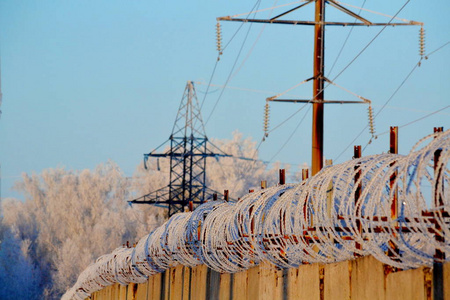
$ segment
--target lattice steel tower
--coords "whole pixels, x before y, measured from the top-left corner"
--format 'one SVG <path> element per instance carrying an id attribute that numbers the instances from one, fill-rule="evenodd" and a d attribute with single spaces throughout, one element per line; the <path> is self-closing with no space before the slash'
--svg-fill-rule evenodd
<path id="1" fill-rule="evenodd" d="M 193 82 L 189 80 L 186 86 L 172 131 L 169 139 L 170 143 L 170 149 L 164 153 L 155 153 L 156 149 L 149 153 L 144 155 L 144 163 L 151 157 L 166 157 L 170 158 L 170 182 L 167 186 L 136 199 L 128 202 L 131 204 L 153 204 L 168 208 L 169 217 L 178 212 L 184 212 L 189 205 L 190 200 L 195 205 L 199 205 L 214 194 L 221 194 L 206 187 L 205 183 L 206 177 L 206 157 L 227 157 L 231 156 L 224 153 L 212 153 L 208 148 L 208 139 L 206 135 L 198 101 Z"/>

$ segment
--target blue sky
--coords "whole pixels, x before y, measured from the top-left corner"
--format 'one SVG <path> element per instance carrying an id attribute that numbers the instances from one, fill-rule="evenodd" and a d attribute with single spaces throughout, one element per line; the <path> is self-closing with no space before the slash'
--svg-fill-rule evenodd
<path id="1" fill-rule="evenodd" d="M 2 197 L 17 196 L 10 188 L 23 172 L 31 173 L 61 166 L 71 169 L 91 168 L 110 159 L 117 163 L 130 176 L 143 156 L 169 137 L 186 82 L 193 79 L 201 102 L 216 60 L 215 37 L 216 17 L 248 12 L 255 5 L 255 1 L 69 1 L 32 1 L 0 0 L 0 43 L 3 102 L 0 123 L 0 161 L 2 169 Z M 233 131 L 237 130 L 259 142 L 262 136 L 263 110 L 266 98 L 286 90 L 312 75 L 312 28 L 302 26 L 245 24 L 232 40 L 218 63 L 212 84 L 224 85 L 236 60 L 236 71 L 219 101 L 216 110 L 211 113 L 221 91 L 212 86 L 205 100 L 203 115 L 205 120 L 210 116 L 206 129 L 209 138 L 230 138 Z M 372 101 L 375 113 L 386 103 L 418 61 L 418 26 L 386 28 L 356 60 L 336 79 L 336 83 Z M 390 125 L 403 125 L 450 104 L 449 95 L 450 70 L 448 45 L 432 55 L 417 68 L 377 117 L 375 123 L 378 134 L 386 132 Z M 328 105 L 325 109 L 325 156 L 338 163 L 352 158 L 352 147 L 341 153 L 367 124 L 367 105 Z M 260 158 L 270 160 L 291 136 L 289 141 L 273 159 L 295 165 L 310 161 L 311 113 L 305 108 L 268 137 L 260 149 Z M 448 0 L 410 1 L 398 17 L 425 22 L 427 54 L 450 41 L 450 20 L 446 15 L 450 9 Z M 328 73 L 350 31 L 349 27 L 329 27 L 326 32 L 326 74 L 333 80 L 382 28 L 354 28 L 332 72 Z M 400 129 L 400 153 L 407 153 L 417 140 L 432 132 L 433 126 L 450 127 L 450 108 L 426 119 Z M 283 121 L 302 104 L 273 103 L 271 107 L 271 128 Z M 364 7 L 393 16 L 407 1 L 368 1 Z M 383 134 L 366 148 L 364 155 L 380 153 L 388 150 L 388 134 Z M 223 44 L 227 44 L 241 24 L 222 21 Z M 306 84 L 289 92 L 287 96 L 309 99 L 312 93 L 312 85 Z M 325 92 L 326 99 L 356 99 L 331 85 Z M 327 8 L 327 19 L 353 21 L 332 8 Z M 307 8 L 292 16 L 301 19 L 311 19 L 311 9 Z M 261 1 L 259 8 L 267 8 L 291 1 Z M 354 143 L 366 146 L 370 136 L 366 130 Z M 375 21 L 386 21 L 390 19 L 364 12 L 363 16 Z M 362 6 L 363 0 L 346 0 L 350 5 Z M 256 14 L 260 18 L 268 18 L 270 10 Z M 273 10 L 272 15 L 291 6 Z M 305 113 L 304 121 L 296 128 Z"/>

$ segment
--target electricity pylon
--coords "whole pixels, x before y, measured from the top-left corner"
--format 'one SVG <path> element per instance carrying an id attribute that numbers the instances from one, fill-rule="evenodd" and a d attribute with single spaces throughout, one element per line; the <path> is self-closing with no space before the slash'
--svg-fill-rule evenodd
<path id="1" fill-rule="evenodd" d="M 155 153 L 156 149 L 149 153 L 144 155 L 144 163 L 145 165 L 149 157 L 164 158 L 170 158 L 170 177 L 169 184 L 162 188 L 128 202 L 131 204 L 153 204 L 162 207 L 168 208 L 168 213 L 169 217 L 176 213 L 185 211 L 191 201 L 195 205 L 199 205 L 208 199 L 212 199 L 213 194 L 221 194 L 206 187 L 205 183 L 206 177 L 206 157 L 232 157 L 224 153 L 214 153 L 208 149 L 208 145 L 212 145 L 207 138 L 194 85 L 192 81 L 188 81 L 186 86 L 172 131 L 169 139 L 170 143 L 170 149 L 163 153 Z"/>

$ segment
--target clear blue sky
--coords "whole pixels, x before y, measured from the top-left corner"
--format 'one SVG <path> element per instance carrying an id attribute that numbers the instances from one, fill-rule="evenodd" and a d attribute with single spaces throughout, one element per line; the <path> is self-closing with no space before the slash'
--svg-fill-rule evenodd
<path id="1" fill-rule="evenodd" d="M 31 173 L 61 166 L 71 169 L 91 168 L 110 159 L 118 163 L 127 175 L 131 175 L 144 154 L 157 146 L 169 137 L 178 106 L 187 80 L 208 83 L 217 57 L 215 46 L 215 17 L 249 12 L 256 2 L 239 0 L 223 1 L 52 1 L 0 0 L 0 40 L 3 101 L 0 123 L 0 160 L 2 168 L 2 197 L 17 196 L 10 188 L 23 172 Z M 240 71 L 229 81 L 228 86 L 251 90 L 226 89 L 207 125 L 207 133 L 210 138 L 230 138 L 233 131 L 238 130 L 258 141 L 262 138 L 262 120 L 265 98 L 279 93 L 312 76 L 312 27 L 253 24 L 235 69 Z M 418 61 L 418 26 L 386 28 L 360 57 L 336 79 L 336 83 L 373 101 L 375 113 L 379 111 Z M 450 104 L 449 92 L 450 72 L 450 45 L 434 54 L 417 69 L 375 120 L 377 134 L 387 131 L 390 125 L 403 125 Z M 325 107 L 325 157 L 336 159 L 367 123 L 367 107 L 363 105 L 330 105 Z M 309 163 L 311 121 L 309 112 L 297 131 L 294 131 L 306 108 L 272 134 L 260 147 L 262 159 L 269 160 L 293 133 L 292 139 L 274 159 L 293 164 Z M 445 0 L 421 1 L 409 1 L 398 17 L 424 22 L 426 31 L 426 53 L 431 52 L 450 40 L 450 2 Z M 400 129 L 400 153 L 407 153 L 415 142 L 432 131 L 433 126 L 450 127 L 450 108 L 424 120 Z M 367 44 L 382 29 L 362 27 L 354 29 L 329 78 L 333 79 Z M 229 75 L 250 25 L 245 24 L 224 52 L 212 82 L 222 86 Z M 330 70 L 351 28 L 331 27 L 326 30 L 326 74 Z M 302 105 L 277 103 L 271 105 L 271 124 L 272 128 Z M 364 7 L 393 16 L 406 1 L 368 1 Z M 379 153 L 388 149 L 388 135 L 384 134 L 368 146 L 364 155 Z M 212 86 L 204 104 L 203 116 L 207 119 L 220 93 Z M 228 42 L 241 24 L 222 22 L 223 44 Z M 325 90 L 326 99 L 356 99 L 333 86 Z M 307 84 L 288 93 L 291 97 L 311 98 L 312 86 Z M 328 20 L 353 20 L 329 7 L 327 13 Z M 292 16 L 301 19 L 311 19 L 311 9 L 306 9 Z M 259 8 L 265 8 L 291 1 L 262 1 Z M 355 143 L 365 146 L 370 138 L 367 130 Z M 387 22 L 389 18 L 363 13 L 370 20 Z M 200 102 L 206 90 L 206 84 L 196 84 Z M 351 147 L 335 163 L 352 158 Z M 351 4 L 361 7 L 363 0 L 346 0 Z M 269 10 L 256 15 L 262 18 L 268 17 Z"/>

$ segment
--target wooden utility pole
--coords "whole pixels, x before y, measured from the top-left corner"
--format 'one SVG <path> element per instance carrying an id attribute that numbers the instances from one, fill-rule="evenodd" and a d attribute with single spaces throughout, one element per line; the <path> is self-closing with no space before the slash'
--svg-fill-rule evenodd
<path id="1" fill-rule="evenodd" d="M 314 40 L 314 68 L 313 72 L 314 76 L 313 83 L 313 102 L 312 127 L 312 161 L 311 163 L 312 175 L 314 175 L 322 169 L 323 165 L 323 139 L 324 117 L 324 51 L 325 33 L 324 29 L 325 11 L 325 0 L 318 0 L 315 4 L 315 22 L 314 29 L 315 33 Z"/>

